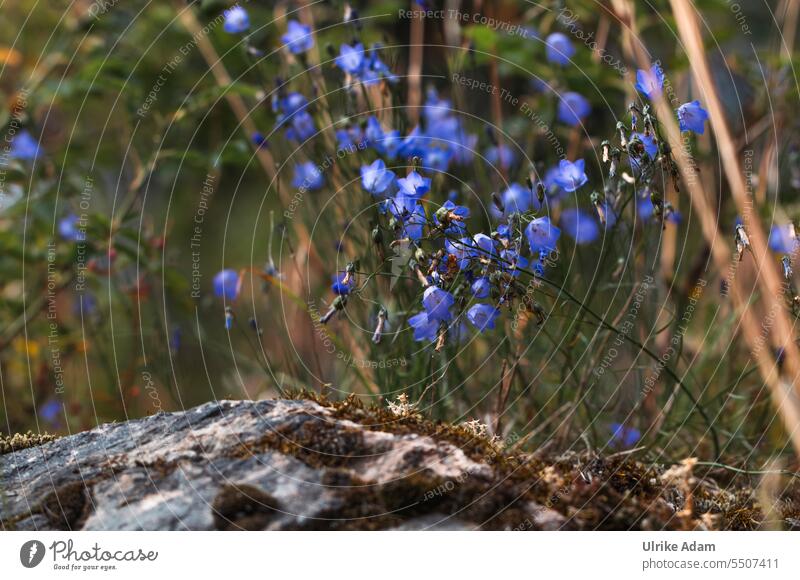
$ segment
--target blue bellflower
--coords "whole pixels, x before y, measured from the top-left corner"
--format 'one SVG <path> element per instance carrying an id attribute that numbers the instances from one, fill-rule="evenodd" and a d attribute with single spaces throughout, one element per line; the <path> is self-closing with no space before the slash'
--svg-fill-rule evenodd
<path id="1" fill-rule="evenodd" d="M 78 216 L 74 214 L 70 214 L 62 218 L 58 223 L 58 230 L 59 234 L 64 240 L 76 242 L 81 242 L 86 241 L 86 234 L 80 226 Z"/>
<path id="2" fill-rule="evenodd" d="M 568 64 L 570 59 L 575 52 L 574 48 L 568 37 L 562 33 L 556 32 L 549 35 L 546 40 L 546 50 L 547 60 L 555 64 L 563 66 Z"/>
<path id="3" fill-rule="evenodd" d="M 705 122 L 709 117 L 708 113 L 701 105 L 699 101 L 696 100 L 682 105 L 678 108 L 677 114 L 681 131 L 690 131 L 700 135 L 704 134 Z"/>
<path id="4" fill-rule="evenodd" d="M 560 220 L 561 229 L 574 240 L 576 244 L 580 245 L 592 243 L 600 237 L 600 229 L 596 220 L 588 213 L 582 210 L 575 208 L 567 208 L 561 213 Z"/>
<path id="5" fill-rule="evenodd" d="M 234 269 L 225 269 L 216 274 L 213 280 L 213 287 L 215 295 L 226 300 L 231 301 L 235 300 L 238 294 L 239 288 L 239 275 Z"/>
<path id="6" fill-rule="evenodd" d="M 495 320 L 500 313 L 498 309 L 492 306 L 485 304 L 474 304 L 467 312 L 467 319 L 481 332 L 495 328 Z"/>
<path id="7" fill-rule="evenodd" d="M 409 324 L 414 330 L 414 341 L 426 341 L 431 342 L 436 340 L 439 326 L 439 322 L 435 320 L 430 319 L 426 311 L 422 311 L 409 318 Z"/>
<path id="8" fill-rule="evenodd" d="M 317 166 L 312 162 L 308 161 L 295 165 L 294 176 L 292 182 L 292 186 L 304 191 L 312 191 L 319 190 L 324 184 L 324 178 Z"/>
<path id="9" fill-rule="evenodd" d="M 455 302 L 454 296 L 449 292 L 435 286 L 429 286 L 424 292 L 422 301 L 429 320 L 446 322 L 452 319 L 452 313 L 450 309 Z"/>
<path id="10" fill-rule="evenodd" d="M 657 65 L 653 65 L 649 71 L 641 69 L 637 70 L 637 76 L 636 89 L 652 100 L 660 96 L 663 90 L 664 78 L 664 74 L 661 68 Z"/>
<path id="11" fill-rule="evenodd" d="M 574 162 L 564 159 L 559 162 L 559 171 L 554 178 L 557 185 L 566 192 L 574 192 L 588 182 L 588 178 L 585 172 L 585 162 L 582 158 Z"/>
<path id="12" fill-rule="evenodd" d="M 230 34 L 241 34 L 248 30 L 250 26 L 250 22 L 248 14 L 245 9 L 239 6 L 234 6 L 224 12 L 224 22 L 223 27 L 224 31 Z"/>
<path id="13" fill-rule="evenodd" d="M 525 229 L 525 234 L 527 238 L 532 254 L 538 254 L 553 252 L 556 248 L 556 243 L 560 236 L 561 232 L 559 228 L 552 224 L 548 216 L 544 216 L 532 220 Z"/>
<path id="14" fill-rule="evenodd" d="M 557 116 L 560 121 L 571 126 L 577 126 L 591 113 L 591 106 L 588 100 L 576 92 L 566 92 L 561 97 L 558 104 Z"/>
<path id="15" fill-rule="evenodd" d="M 36 159 L 39 155 L 39 143 L 31 136 L 30 132 L 26 130 L 21 130 L 14 138 L 11 143 L 10 157 L 15 159 L 29 161 Z"/>
<path id="16" fill-rule="evenodd" d="M 287 27 L 287 31 L 282 37 L 282 41 L 288 48 L 291 53 L 296 54 L 300 54 L 309 50 L 314 46 L 314 41 L 311 28 L 294 20 L 290 20 Z"/>
<path id="17" fill-rule="evenodd" d="M 395 180 L 395 174 L 386 168 L 385 161 L 378 159 L 371 164 L 360 167 L 361 180 L 362 185 L 365 190 L 373 195 L 383 194 Z"/>

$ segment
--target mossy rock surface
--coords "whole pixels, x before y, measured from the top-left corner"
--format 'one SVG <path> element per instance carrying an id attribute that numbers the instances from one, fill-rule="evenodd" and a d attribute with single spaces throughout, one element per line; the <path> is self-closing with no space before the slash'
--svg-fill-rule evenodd
<path id="1" fill-rule="evenodd" d="M 555 457 L 505 453 L 490 441 L 463 427 L 427 421 L 414 414 L 399 416 L 386 409 L 365 407 L 353 398 L 335 404 L 312 396 L 289 400 L 212 402 L 184 412 L 158 414 L 147 418 L 101 426 L 93 430 L 0 455 L 0 529 L 108 529 L 112 530 L 307 529 L 499 529 L 503 530 L 610 529 L 754 529 L 764 525 L 764 511 L 771 513 L 770 527 L 800 528 L 800 490 L 789 484 L 770 510 L 761 510 L 751 481 L 741 478 L 729 481 L 699 471 L 691 462 L 672 467 L 645 465 L 626 456 L 566 455 Z"/>

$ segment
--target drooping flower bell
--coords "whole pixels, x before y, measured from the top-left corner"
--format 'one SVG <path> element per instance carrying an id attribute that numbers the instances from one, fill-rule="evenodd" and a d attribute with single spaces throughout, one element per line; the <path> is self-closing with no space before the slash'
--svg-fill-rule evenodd
<path id="1" fill-rule="evenodd" d="M 289 20 L 287 27 L 287 31 L 281 38 L 283 42 L 292 54 L 300 54 L 309 50 L 314 46 L 314 40 L 311 28 L 294 20 Z"/>
<path id="2" fill-rule="evenodd" d="M 235 6 L 228 9 L 224 12 L 224 19 L 223 30 L 230 34 L 240 34 L 246 32 L 250 26 L 249 16 L 246 10 L 240 6 Z"/>

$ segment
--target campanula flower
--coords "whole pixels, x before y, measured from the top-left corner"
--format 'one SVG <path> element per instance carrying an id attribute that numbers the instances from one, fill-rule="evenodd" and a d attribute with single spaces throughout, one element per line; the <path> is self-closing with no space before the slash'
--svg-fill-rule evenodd
<path id="1" fill-rule="evenodd" d="M 708 113 L 701 105 L 699 101 L 696 100 L 689 103 L 684 104 L 679 107 L 677 113 L 681 131 L 690 131 L 700 135 L 704 134 L 705 122 L 709 117 Z"/>
<path id="2" fill-rule="evenodd" d="M 508 145 L 502 144 L 503 145 L 493 146 L 486 150 L 485 156 L 488 163 L 506 169 L 510 168 L 516 161 L 516 154 Z"/>
<path id="3" fill-rule="evenodd" d="M 770 249 L 777 253 L 790 254 L 794 252 L 800 242 L 795 236 L 793 224 L 786 224 L 784 225 L 773 225 L 771 228 L 768 242 Z"/>
<path id="4" fill-rule="evenodd" d="M 600 235 L 600 229 L 598 224 L 594 218 L 585 211 L 575 208 L 567 208 L 561 213 L 560 220 L 561 229 L 575 241 L 579 245 L 592 243 L 598 239 Z"/>
<path id="5" fill-rule="evenodd" d="M 482 276 L 474 281 L 471 286 L 471 289 L 474 296 L 479 299 L 484 299 L 489 296 L 491 284 L 489 278 L 485 276 Z"/>
<path id="6" fill-rule="evenodd" d="M 439 322 L 435 320 L 430 319 L 426 311 L 422 311 L 417 314 L 409 318 L 409 324 L 414 330 L 414 341 L 426 341 L 431 342 L 436 340 L 439 326 Z"/>
<path id="7" fill-rule="evenodd" d="M 547 253 L 556 250 L 556 243 L 560 236 L 561 232 L 559 228 L 552 224 L 548 216 L 544 216 L 532 220 L 525 229 L 525 233 L 532 253 Z"/>
<path id="8" fill-rule="evenodd" d="M 576 51 L 568 38 L 564 33 L 556 32 L 549 35 L 546 40 L 546 55 L 549 62 L 563 66 L 568 64 L 570 59 Z"/>
<path id="9" fill-rule="evenodd" d="M 360 167 L 362 185 L 367 192 L 376 195 L 384 193 L 395 180 L 395 174 L 386 168 L 385 161 L 378 159 L 371 164 Z"/>
<path id="10" fill-rule="evenodd" d="M 310 191 L 319 190 L 324 184 L 324 178 L 318 167 L 312 162 L 308 161 L 295 165 L 292 186 L 304 191 Z"/>
<path id="11" fill-rule="evenodd" d="M 456 257 L 458 263 L 459 269 L 463 270 L 469 266 L 471 259 L 475 257 L 476 253 L 475 245 L 472 239 L 468 237 L 464 237 L 457 240 L 453 240 L 447 239 L 445 242 L 445 250 L 450 254 Z"/>
<path id="12" fill-rule="evenodd" d="M 650 157 L 654 159 L 658 156 L 658 145 L 653 135 L 646 135 L 643 133 L 637 133 L 639 132 L 631 134 L 631 139 L 637 138 L 643 143 L 645 150 Z"/>
<path id="13" fill-rule="evenodd" d="M 224 11 L 224 23 L 223 27 L 224 31 L 230 34 L 241 34 L 248 30 L 250 26 L 249 16 L 245 9 L 239 6 L 235 6 Z"/>
<path id="14" fill-rule="evenodd" d="M 226 300 L 231 301 L 235 300 L 239 291 L 239 275 L 234 269 L 225 269 L 216 274 L 213 280 L 213 287 L 215 295 Z"/>
<path id="15" fill-rule="evenodd" d="M 641 438 L 641 434 L 638 429 L 619 423 L 611 423 L 612 437 L 608 445 L 616 446 L 631 447 L 637 443 Z"/>
<path id="16" fill-rule="evenodd" d="M 498 309 L 492 306 L 485 304 L 474 304 L 467 312 L 467 319 L 481 332 L 495 328 L 495 320 L 500 313 Z"/>
<path id="17" fill-rule="evenodd" d="M 39 143 L 31 136 L 30 132 L 26 130 L 21 130 L 12 140 L 9 154 L 10 158 L 29 161 L 37 158 L 40 152 Z"/>
<path id="18" fill-rule="evenodd" d="M 335 65 L 351 75 L 357 76 L 361 71 L 365 61 L 365 53 L 363 44 L 359 43 L 354 46 L 343 44 L 340 47 L 340 53 L 335 59 Z"/>
<path id="19" fill-rule="evenodd" d="M 38 413 L 39 417 L 52 426 L 57 423 L 60 415 L 63 411 L 63 404 L 55 399 L 51 399 L 42 405 L 39 409 Z"/>
<path id="20" fill-rule="evenodd" d="M 663 89 L 664 79 L 664 74 L 661 68 L 657 65 L 653 65 L 649 71 L 641 69 L 637 70 L 636 81 L 636 89 L 652 100 L 661 95 Z"/>
<path id="21" fill-rule="evenodd" d="M 287 139 L 298 142 L 302 142 L 313 136 L 316 132 L 316 128 L 312 117 L 307 111 L 303 110 L 293 114 L 290 121 L 291 125 L 286 132 Z"/>
<path id="22" fill-rule="evenodd" d="M 528 211 L 533 208 L 538 210 L 540 205 L 535 195 L 530 189 L 515 182 L 510 185 L 500 196 L 506 217 L 512 213 L 523 213 Z M 497 217 L 499 217 L 500 211 L 493 204 L 490 211 Z"/>
<path id="23" fill-rule="evenodd" d="M 566 92 L 561 97 L 558 104 L 557 116 L 560 121 L 572 126 L 576 126 L 580 124 L 582 120 L 590 114 L 591 108 L 589 101 L 577 92 Z"/>
<path id="24" fill-rule="evenodd" d="M 451 160 L 453 156 L 452 150 L 441 147 L 429 147 L 423 155 L 422 164 L 428 169 L 440 172 L 446 172 Z"/>
<path id="25" fill-rule="evenodd" d="M 575 191 L 588 182 L 588 178 L 585 172 L 585 162 L 582 158 L 573 163 L 563 158 L 559 163 L 559 172 L 555 177 L 555 181 L 560 188 L 567 192 L 571 192 Z"/>
<path id="26" fill-rule="evenodd" d="M 485 259 L 497 255 L 495 245 L 495 241 L 489 236 L 480 232 L 473 237 L 474 245 L 477 250 L 476 255 L 480 258 Z"/>
<path id="27" fill-rule="evenodd" d="M 515 250 L 510 249 L 501 251 L 500 256 L 502 260 L 501 265 L 503 270 L 515 277 L 517 277 L 521 274 L 520 269 L 526 269 L 529 264 L 529 260 L 523 256 L 522 256 Z"/>
<path id="28" fill-rule="evenodd" d="M 431 178 L 423 178 L 420 174 L 413 170 L 404 178 L 397 179 L 397 183 L 399 188 L 399 192 L 413 199 L 418 199 L 424 196 L 429 191 L 431 183 Z"/>
<path id="29" fill-rule="evenodd" d="M 452 319 L 452 315 L 450 308 L 455 304 L 455 298 L 451 293 L 436 286 L 429 286 L 424 292 L 422 302 L 428 317 L 431 320 L 446 322 Z"/>
<path id="30" fill-rule="evenodd" d="M 456 205 L 453 201 L 448 200 L 443 204 L 441 208 L 434 213 L 434 221 L 437 226 L 444 225 L 443 231 L 447 234 L 461 236 L 466 233 L 466 227 L 465 220 L 470 216 L 470 211 L 468 207 Z"/>
<path id="31" fill-rule="evenodd" d="M 299 54 L 307 51 L 314 46 L 314 41 L 311 28 L 294 20 L 290 20 L 287 27 L 287 31 L 282 37 L 282 41 L 288 48 L 291 53 L 295 54 Z"/>
<path id="32" fill-rule="evenodd" d="M 348 277 L 347 274 L 343 272 L 333 276 L 333 282 L 331 288 L 334 294 L 341 296 L 345 296 L 350 293 L 354 285 L 354 279 L 352 276 Z M 348 283 L 345 283 L 345 279 L 347 279 Z"/>
<path id="33" fill-rule="evenodd" d="M 76 242 L 81 242 L 86 241 L 85 227 L 81 227 L 78 216 L 74 214 L 70 214 L 62 218 L 58 223 L 58 230 L 59 234 L 64 240 Z"/>
<path id="34" fill-rule="evenodd" d="M 260 131 L 256 131 L 251 135 L 251 139 L 254 145 L 258 147 L 268 144 L 266 138 Z"/>

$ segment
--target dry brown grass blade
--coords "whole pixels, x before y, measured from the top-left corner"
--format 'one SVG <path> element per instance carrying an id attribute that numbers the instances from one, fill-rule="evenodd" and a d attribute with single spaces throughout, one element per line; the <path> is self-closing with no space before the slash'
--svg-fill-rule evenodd
<path id="1" fill-rule="evenodd" d="M 759 340 L 763 328 L 748 298 L 741 290 L 741 280 L 735 278 L 730 285 L 730 296 L 735 309 L 741 312 L 740 332 L 756 360 L 762 380 L 768 385 L 774 403 L 791 438 L 796 455 L 800 456 L 800 401 L 795 387 L 796 379 L 787 382 L 779 374 L 777 365 L 770 352 Z M 693 158 L 683 149 L 681 136 L 671 104 L 661 97 L 654 102 L 665 136 L 673 151 L 683 181 L 701 224 L 702 232 L 710 247 L 712 258 L 721 278 L 725 278 L 733 258 L 726 242 L 729 236 L 720 235 L 714 209 L 700 179 L 696 176 Z M 678 22 L 689 17 L 680 26 L 686 29 L 682 34 L 692 36 L 692 43 L 687 48 L 693 68 L 702 67 L 699 85 L 703 97 L 713 99 L 715 107 L 710 109 L 712 124 L 718 143 L 726 134 L 728 140 L 722 153 L 736 163 L 736 154 L 721 109 L 715 87 L 711 81 L 695 16 L 686 1 L 672 0 Z M 623 31 L 623 45 L 627 54 L 640 68 L 649 69 L 652 63 L 636 31 L 635 4 L 629 0 L 612 0 L 613 12 Z M 797 377 L 798 347 L 789 339 L 787 351 L 786 366 L 791 377 Z M 755 255 L 763 258 L 766 253 L 766 242 L 763 232 L 757 223 L 756 241 L 751 238 Z M 726 175 L 736 183 L 739 191 L 747 192 L 740 175 L 732 175 L 731 167 L 726 165 Z M 779 330 L 784 337 L 785 313 L 778 303 L 778 317 L 782 323 Z M 747 200 L 734 192 L 734 198 L 738 206 Z M 772 305 L 776 300 L 776 293 L 768 295 Z M 720 122 L 722 134 L 716 130 Z M 760 283 L 764 276 L 758 276 Z"/>
<path id="2" fill-rule="evenodd" d="M 789 384 L 779 376 L 777 385 L 772 388 L 774 401 L 783 416 L 785 427 L 793 440 L 796 453 L 800 456 L 800 385 L 796 382 L 800 371 L 800 354 L 793 336 L 794 324 L 791 320 L 781 299 L 785 287 L 776 268 L 770 261 L 767 238 L 756 214 L 755 218 L 749 221 L 748 231 L 758 269 L 757 279 L 769 312 L 774 314 L 775 329 L 770 333 L 774 347 L 782 348 L 785 354 L 785 367 Z M 749 193 L 733 136 L 726 119 L 725 113 L 706 58 L 702 35 L 694 5 L 688 0 L 671 0 L 679 34 L 687 52 L 694 80 L 708 107 L 711 124 L 721 156 L 724 170 L 735 202 L 746 223 L 748 214 L 753 212 L 753 200 Z M 770 361 L 765 370 L 771 374 L 774 363 Z"/>

